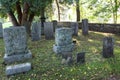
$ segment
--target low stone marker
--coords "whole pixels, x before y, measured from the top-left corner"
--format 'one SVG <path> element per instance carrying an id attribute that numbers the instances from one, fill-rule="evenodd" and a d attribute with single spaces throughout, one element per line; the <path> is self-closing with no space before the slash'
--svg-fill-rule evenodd
<path id="1" fill-rule="evenodd" d="M 55 45 L 53 45 L 53 51 L 56 53 L 69 52 L 73 51 L 74 49 L 74 43 L 72 41 L 72 36 L 73 30 L 70 28 L 58 28 L 57 30 L 56 28 L 55 37 Z"/>
<path id="2" fill-rule="evenodd" d="M 11 75 L 19 73 L 26 72 L 30 70 L 31 70 L 31 63 L 22 63 L 24 64 L 20 64 L 11 66 L 7 66 L 6 69 L 6 75 Z"/>
<path id="3" fill-rule="evenodd" d="M 5 44 L 5 53 L 4 60 L 5 64 L 11 64 L 16 62 L 19 61 L 19 62 L 24 60 L 32 58 L 32 54 L 31 53 L 29 49 L 28 51 L 27 44 L 27 36 L 25 27 L 21 26 L 22 27 L 12 27 L 3 29 L 3 37 Z M 24 65 L 24 68 L 29 66 L 27 65 L 25 65 L 18 64 L 18 66 L 16 65 L 13 66 L 15 67 L 9 66 L 7 66 L 6 71 L 6 75 L 17 74 L 15 73 L 24 72 L 27 71 L 22 68 L 23 66 Z M 14 71 L 10 73 L 9 71 L 13 70 L 11 71 Z M 30 68 L 32 66 L 30 65 L 29 65 Z"/>
<path id="4" fill-rule="evenodd" d="M 31 35 L 32 41 L 37 41 L 41 39 L 41 23 L 36 22 L 32 24 L 32 25 Z"/>
<path id="5" fill-rule="evenodd" d="M 82 34 L 84 35 L 88 35 L 89 28 L 88 25 L 88 19 L 83 19 L 82 22 Z"/>
<path id="6" fill-rule="evenodd" d="M 76 59 L 77 63 L 81 63 L 79 64 L 84 63 L 85 63 L 85 52 L 79 52 L 81 53 L 77 53 L 77 55 Z"/>
<path id="7" fill-rule="evenodd" d="M 114 54 L 114 39 L 111 37 L 107 37 L 103 38 L 103 50 L 102 54 L 104 58 L 114 57 L 112 56 L 114 56 L 113 52 Z"/>
<path id="8" fill-rule="evenodd" d="M 51 22 L 44 22 L 44 29 L 45 39 L 50 40 L 54 38 L 53 23 Z"/>
<path id="9" fill-rule="evenodd" d="M 0 21 L 0 38 L 4 37 L 3 36 L 3 32 L 2 23 Z"/>
<path id="10" fill-rule="evenodd" d="M 78 36 L 78 23 L 76 22 L 71 22 L 71 27 L 73 30 L 73 36 Z"/>

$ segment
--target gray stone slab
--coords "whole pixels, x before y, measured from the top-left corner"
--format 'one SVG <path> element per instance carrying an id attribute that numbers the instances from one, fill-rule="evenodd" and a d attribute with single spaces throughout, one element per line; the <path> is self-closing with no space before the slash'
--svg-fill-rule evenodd
<path id="1" fill-rule="evenodd" d="M 21 26 L 22 27 L 12 27 L 3 29 L 3 36 L 5 44 L 5 54 L 9 55 L 10 56 L 11 55 L 24 53 L 28 52 L 27 45 L 27 40 L 26 31 L 25 27 Z"/>
<path id="2" fill-rule="evenodd" d="M 89 28 L 88 25 L 88 19 L 83 19 L 82 22 L 82 34 L 84 35 L 88 35 Z"/>
<path id="3" fill-rule="evenodd" d="M 78 36 L 78 31 L 79 27 L 78 29 L 78 23 L 76 22 L 71 22 L 71 27 L 73 31 L 73 36 Z"/>
<path id="4" fill-rule="evenodd" d="M 7 76 L 20 73 L 29 71 L 30 69 L 31 71 L 31 63 L 25 63 L 21 64 L 9 66 L 6 67 L 6 71 L 5 71 Z"/>
<path id="5" fill-rule="evenodd" d="M 57 20 L 53 20 L 52 23 L 53 21 L 53 28 L 54 30 L 53 30 L 55 33 L 55 30 L 57 27 Z"/>
<path id="6" fill-rule="evenodd" d="M 32 41 L 37 41 L 41 39 L 41 23 L 37 22 L 33 23 L 32 26 L 31 35 Z"/>
<path id="7" fill-rule="evenodd" d="M 3 32 L 2 23 L 0 21 L 0 38 L 4 37 L 3 36 Z"/>
<path id="8" fill-rule="evenodd" d="M 106 37 L 104 38 L 103 39 L 103 50 L 102 54 L 104 58 L 107 58 L 114 57 L 114 39 L 111 37 Z"/>
<path id="9" fill-rule="evenodd" d="M 44 29 L 45 39 L 49 40 L 54 38 L 53 23 L 51 22 L 44 22 Z"/>
<path id="10" fill-rule="evenodd" d="M 18 54 L 13 55 L 9 56 L 6 54 L 4 56 L 4 62 L 7 64 L 14 63 L 14 62 L 26 60 L 32 58 L 32 53 L 30 51 L 30 49 L 28 53 Z"/>
<path id="11" fill-rule="evenodd" d="M 67 45 L 72 43 L 72 36 L 73 32 L 72 28 L 58 28 L 57 30 L 56 28 L 55 37 L 55 41 L 56 45 L 61 46 Z"/>

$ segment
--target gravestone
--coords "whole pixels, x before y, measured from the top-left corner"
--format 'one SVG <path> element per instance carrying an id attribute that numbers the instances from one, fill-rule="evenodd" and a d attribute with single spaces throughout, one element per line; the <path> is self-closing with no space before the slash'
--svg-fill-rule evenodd
<path id="1" fill-rule="evenodd" d="M 89 28 L 88 25 L 88 19 L 83 19 L 82 22 L 82 34 L 84 35 L 88 35 Z"/>
<path id="2" fill-rule="evenodd" d="M 3 32 L 2 23 L 0 21 L 0 38 L 4 37 L 3 36 Z"/>
<path id="3" fill-rule="evenodd" d="M 27 36 L 25 27 L 21 27 L 23 26 L 19 27 L 12 27 L 3 29 L 3 36 L 5 44 L 5 53 L 4 60 L 5 64 L 11 64 L 16 62 L 19 61 L 19 62 L 25 60 L 32 58 L 32 54 L 31 53 L 29 49 L 28 51 L 27 44 Z M 12 69 L 14 75 L 14 71 L 16 75 L 16 73 L 25 72 L 27 71 L 25 70 L 21 70 L 24 68 L 29 66 L 25 65 L 18 64 L 19 67 L 16 67 L 17 66 L 16 64 L 15 67 L 14 67 L 10 66 L 7 66 L 6 71 L 6 75 L 10 75 L 13 73 L 8 71 L 11 71 Z M 31 65 L 28 65 L 30 66 L 28 67 L 31 67 Z M 31 64 L 32 63 L 28 63 L 30 64 Z"/>
<path id="4" fill-rule="evenodd" d="M 114 41 L 112 37 L 107 37 L 103 38 L 103 50 L 102 54 L 104 58 L 114 57 L 113 56 L 115 55 L 113 54 L 114 48 Z"/>
<path id="5" fill-rule="evenodd" d="M 40 40 L 41 36 L 41 23 L 36 22 L 32 24 L 31 36 L 32 40 L 32 41 L 36 41 Z"/>
<path id="6" fill-rule="evenodd" d="M 76 22 L 71 22 L 71 27 L 73 30 L 73 36 L 78 36 L 78 23 Z"/>
<path id="7" fill-rule="evenodd" d="M 77 53 L 77 55 L 76 59 L 77 63 L 81 63 L 79 64 L 84 63 L 85 63 L 85 52 L 79 52 L 81 53 Z"/>
<path id="8" fill-rule="evenodd" d="M 57 20 L 53 20 L 52 23 L 53 21 L 53 30 L 55 33 L 55 29 L 57 28 Z"/>
<path id="9" fill-rule="evenodd" d="M 44 22 L 44 29 L 45 39 L 49 40 L 54 38 L 53 23 L 51 22 Z"/>
<path id="10" fill-rule="evenodd" d="M 53 45 L 53 51 L 56 53 L 69 52 L 73 51 L 74 49 L 74 43 L 72 41 L 72 36 L 73 30 L 70 28 L 58 28 L 57 30 L 56 28 L 55 37 L 55 45 Z"/>

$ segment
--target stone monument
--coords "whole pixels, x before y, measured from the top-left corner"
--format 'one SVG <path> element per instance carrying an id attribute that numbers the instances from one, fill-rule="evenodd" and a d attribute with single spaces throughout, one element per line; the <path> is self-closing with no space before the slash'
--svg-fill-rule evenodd
<path id="1" fill-rule="evenodd" d="M 82 22 L 82 34 L 84 35 L 88 35 L 89 28 L 88 25 L 88 19 L 83 19 Z"/>
<path id="2" fill-rule="evenodd" d="M 5 53 L 4 60 L 5 64 L 11 64 L 19 61 L 19 62 L 24 60 L 24 61 L 28 59 L 32 58 L 32 54 L 31 53 L 29 49 L 28 51 L 27 44 L 27 36 L 25 27 L 21 26 L 22 27 L 12 27 L 3 29 L 3 37 L 5 44 Z M 31 63 L 26 63 L 22 64 L 18 64 L 10 66 L 7 66 L 6 71 L 6 75 L 10 75 L 14 74 L 28 71 L 28 69 L 25 70 L 24 68 L 29 68 L 30 71 L 31 67 Z"/>
<path id="3" fill-rule="evenodd" d="M 37 41 L 41 39 L 41 23 L 36 22 L 32 24 L 32 25 L 31 35 L 32 41 Z"/>
<path id="4" fill-rule="evenodd" d="M 44 22 L 44 29 L 45 39 L 50 40 L 54 38 L 53 23 L 51 22 Z"/>
<path id="5" fill-rule="evenodd" d="M 71 27 L 73 30 L 73 36 L 78 36 L 78 23 L 76 22 L 71 22 Z"/>
<path id="6" fill-rule="evenodd" d="M 114 51 L 114 41 L 112 37 L 105 37 L 103 40 L 103 50 L 102 54 L 104 58 L 107 58 L 115 56 L 113 55 Z"/>
<path id="7" fill-rule="evenodd" d="M 73 30 L 70 28 L 63 28 L 65 27 L 56 29 L 55 36 L 55 45 L 53 45 L 53 51 L 56 53 L 69 52 L 73 51 L 74 49 L 74 43 L 72 42 L 72 38 Z"/>

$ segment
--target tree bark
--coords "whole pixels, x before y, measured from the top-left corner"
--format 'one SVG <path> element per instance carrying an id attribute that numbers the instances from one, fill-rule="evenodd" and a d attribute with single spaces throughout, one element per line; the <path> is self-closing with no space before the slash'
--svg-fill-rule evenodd
<path id="1" fill-rule="evenodd" d="M 22 25 L 26 24 L 28 18 L 29 8 L 29 4 L 26 2 L 25 2 L 23 7 L 23 11 L 22 20 L 22 24 L 21 22 Z"/>
<path id="2" fill-rule="evenodd" d="M 41 19 L 40 17 L 41 21 L 41 34 L 44 35 L 44 23 L 46 18 L 45 17 L 45 8 L 43 6 L 41 9 Z"/>
<path id="3" fill-rule="evenodd" d="M 21 26 L 22 17 L 22 13 L 20 3 L 18 0 L 16 3 L 16 8 L 18 16 L 16 17 L 18 17 L 18 21 Z"/>
<path id="4" fill-rule="evenodd" d="M 56 2 L 57 7 L 58 11 L 58 21 L 60 21 L 60 9 L 59 4 L 57 0 L 55 0 Z"/>
<path id="5" fill-rule="evenodd" d="M 76 13 L 77 21 L 76 19 L 77 22 L 80 21 L 80 11 L 79 4 L 79 0 L 76 0 Z"/>
<path id="6" fill-rule="evenodd" d="M 11 21 L 14 26 L 19 26 L 19 23 L 17 21 L 17 19 L 16 19 L 12 10 L 9 10 L 11 11 L 7 11 L 9 12 L 7 13 L 9 18 L 10 18 Z"/>

